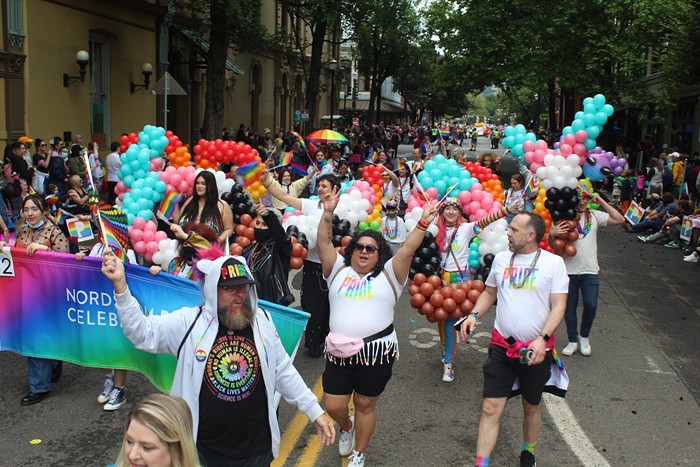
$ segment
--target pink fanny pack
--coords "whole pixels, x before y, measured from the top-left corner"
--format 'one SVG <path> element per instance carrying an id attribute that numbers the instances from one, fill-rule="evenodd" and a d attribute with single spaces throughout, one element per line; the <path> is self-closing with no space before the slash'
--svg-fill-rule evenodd
<path id="1" fill-rule="evenodd" d="M 377 333 L 367 337 L 361 338 L 354 338 L 341 335 L 330 331 L 325 340 L 326 347 L 326 351 L 332 355 L 339 358 L 348 358 L 353 356 L 361 351 L 365 344 L 390 334 L 394 331 L 393 323 L 385 329 Z"/>

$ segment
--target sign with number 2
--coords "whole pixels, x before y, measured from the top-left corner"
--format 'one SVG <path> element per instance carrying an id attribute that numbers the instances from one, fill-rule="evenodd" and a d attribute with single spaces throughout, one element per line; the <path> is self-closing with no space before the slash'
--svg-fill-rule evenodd
<path id="1" fill-rule="evenodd" d="M 15 272 L 13 259 L 8 247 L 4 248 L 6 249 L 0 251 L 0 277 L 15 277 Z"/>

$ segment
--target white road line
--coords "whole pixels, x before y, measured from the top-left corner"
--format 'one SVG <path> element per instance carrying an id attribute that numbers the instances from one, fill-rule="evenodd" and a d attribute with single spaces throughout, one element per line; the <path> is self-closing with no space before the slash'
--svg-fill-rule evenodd
<path id="1" fill-rule="evenodd" d="M 645 356 L 645 359 L 651 370 L 643 370 L 646 372 L 659 374 L 674 375 L 676 374 L 672 372 L 663 371 L 655 361 L 649 356 Z"/>
<path id="2" fill-rule="evenodd" d="M 434 347 L 440 340 L 439 334 L 437 330 L 430 328 L 420 328 L 410 332 L 408 336 L 410 344 L 415 347 L 424 349 Z M 420 342 L 418 336 L 426 333 L 429 337 L 430 341 L 424 343 Z"/>
<path id="3" fill-rule="evenodd" d="M 543 396 L 544 404 L 562 436 L 572 451 L 583 465 L 590 467 L 610 467 L 609 463 L 598 451 L 593 445 L 579 424 L 570 409 L 566 401 L 562 398 L 545 393 Z"/>

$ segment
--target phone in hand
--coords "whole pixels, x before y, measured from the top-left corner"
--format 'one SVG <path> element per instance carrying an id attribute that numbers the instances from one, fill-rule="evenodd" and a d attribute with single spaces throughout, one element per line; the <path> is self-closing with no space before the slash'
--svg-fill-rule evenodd
<path id="1" fill-rule="evenodd" d="M 528 364 L 530 361 L 532 356 L 533 350 L 526 347 L 524 347 L 520 349 L 519 354 L 519 360 L 521 364 Z"/>

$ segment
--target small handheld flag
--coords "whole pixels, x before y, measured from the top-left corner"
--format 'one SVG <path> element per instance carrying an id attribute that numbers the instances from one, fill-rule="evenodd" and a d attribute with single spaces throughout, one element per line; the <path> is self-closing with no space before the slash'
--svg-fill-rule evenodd
<path id="1" fill-rule="evenodd" d="M 182 198 L 181 194 L 174 192 L 169 192 L 165 197 L 161 203 L 157 213 L 167 219 L 171 219 L 175 208 Z"/>
<path id="2" fill-rule="evenodd" d="M 236 171 L 236 174 L 242 177 L 244 182 L 244 186 L 248 187 L 260 179 L 264 170 L 264 165 L 255 160 L 239 167 Z"/>
<path id="3" fill-rule="evenodd" d="M 128 224 L 127 215 L 117 208 L 109 207 L 100 208 L 100 216 L 102 220 L 103 238 L 106 242 L 105 247 L 111 247 L 120 260 L 128 262 L 127 251 L 129 246 L 128 229 Z"/>
<path id="4" fill-rule="evenodd" d="M 535 192 L 536 188 L 535 182 L 534 180 L 534 176 L 530 176 L 524 188 L 524 193 L 526 197 L 528 197 L 533 193 Z"/>

